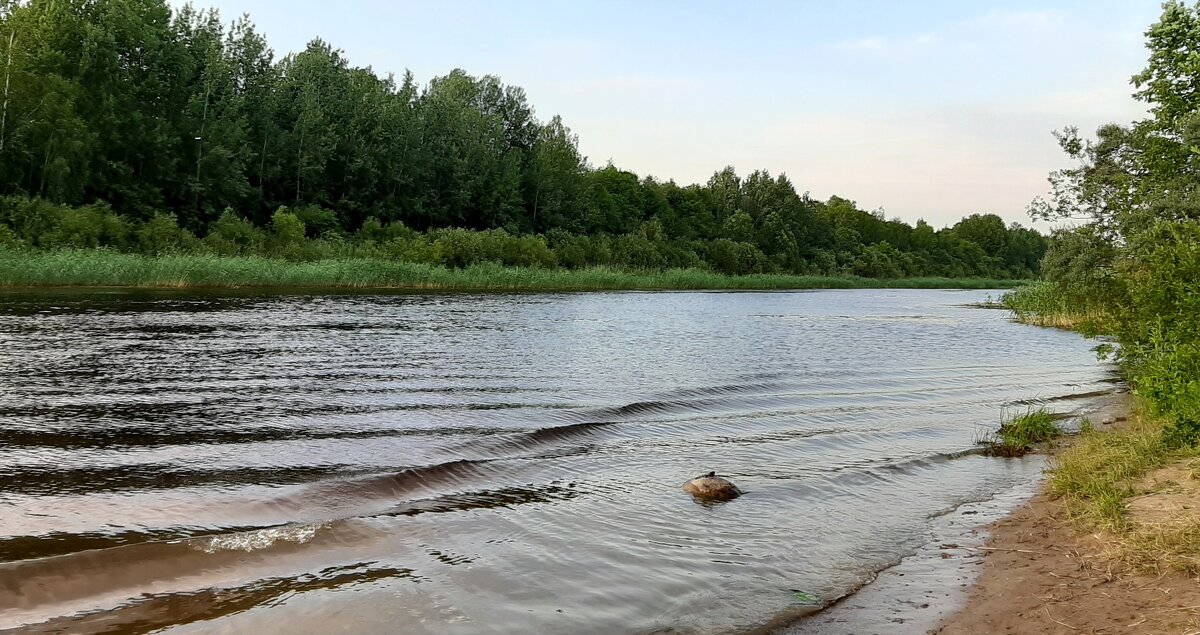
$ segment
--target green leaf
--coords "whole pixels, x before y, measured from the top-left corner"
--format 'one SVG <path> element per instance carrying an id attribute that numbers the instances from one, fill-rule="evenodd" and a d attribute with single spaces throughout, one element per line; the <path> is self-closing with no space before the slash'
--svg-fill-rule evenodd
<path id="1" fill-rule="evenodd" d="M 819 597 L 809 592 L 794 590 L 793 592 L 793 596 L 798 603 L 808 605 L 815 605 L 820 603 Z"/>

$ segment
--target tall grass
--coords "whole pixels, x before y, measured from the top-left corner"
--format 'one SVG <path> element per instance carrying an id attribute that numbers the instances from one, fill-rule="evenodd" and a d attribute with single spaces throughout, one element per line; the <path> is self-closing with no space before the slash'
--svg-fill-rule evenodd
<path id="1" fill-rule="evenodd" d="M 1014 313 L 1019 321 L 1030 324 L 1071 329 L 1086 327 L 1090 330 L 1097 330 L 1108 318 L 1108 310 L 1074 297 L 1059 286 L 1046 282 L 1035 282 L 1015 289 L 1003 295 L 1001 299 L 1002 304 Z"/>
<path id="2" fill-rule="evenodd" d="M 1053 414 L 1043 408 L 1028 410 L 1022 414 L 1014 416 L 1003 422 L 999 429 L 980 440 L 988 455 L 1008 457 L 1022 456 L 1038 445 L 1046 443 L 1062 435 L 1063 431 L 1056 422 Z"/>
<path id="3" fill-rule="evenodd" d="M 1107 432 L 1085 431 L 1074 445 L 1054 458 L 1049 484 L 1050 492 L 1063 500 L 1068 516 L 1082 529 L 1103 531 L 1110 538 L 1108 552 L 1110 556 L 1138 570 L 1160 574 L 1170 569 L 1194 575 L 1200 572 L 1200 522 L 1186 506 L 1162 518 L 1129 514 L 1128 503 L 1131 498 L 1156 491 L 1145 482 L 1152 471 L 1186 458 L 1200 456 L 1200 449 L 1193 447 L 1172 447 L 1164 441 L 1163 433 L 1170 423 L 1167 418 L 1149 414 L 1143 406 L 1124 428 Z M 1197 487 L 1191 484 L 1188 489 L 1194 493 Z M 1190 478 L 1197 478 L 1193 467 Z"/>
<path id="4" fill-rule="evenodd" d="M 577 269 L 507 267 L 491 263 L 474 265 L 462 269 L 381 259 L 338 258 L 301 262 L 252 256 L 225 256 L 198 254 L 147 256 L 103 250 L 71 250 L 35 251 L 0 249 L 0 287 L 97 286 L 160 287 L 168 288 L 213 287 L 219 288 L 270 287 L 400 288 L 432 290 L 689 290 L 712 289 L 752 290 L 848 288 L 1010 288 L 1020 281 L 970 278 L 962 279 L 934 278 L 876 279 L 864 278 L 757 274 L 732 276 L 696 269 L 671 269 L 659 271 L 634 272 L 602 267 Z"/>
<path id="5" fill-rule="evenodd" d="M 1063 499 L 1071 519 L 1090 529 L 1120 530 L 1126 527 L 1125 499 L 1136 494 L 1135 483 L 1150 470 L 1164 464 L 1172 455 L 1162 440 L 1163 420 L 1138 413 L 1131 417 L 1130 423 L 1121 429 L 1100 432 L 1085 428 L 1073 445 L 1056 455 L 1051 463 L 1050 492 Z"/>

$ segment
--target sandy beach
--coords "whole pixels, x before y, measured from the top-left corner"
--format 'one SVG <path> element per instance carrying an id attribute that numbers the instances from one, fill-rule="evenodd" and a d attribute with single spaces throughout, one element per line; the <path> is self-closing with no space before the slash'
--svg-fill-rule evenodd
<path id="1" fill-rule="evenodd" d="M 933 633 L 949 635 L 988 633 L 1036 634 L 1099 633 L 1124 633 L 1193 635 L 1200 632 L 1200 582 L 1194 577 L 1164 568 L 1158 572 L 1135 571 L 1115 556 L 1119 546 L 1113 536 L 1084 532 L 1072 527 L 1062 503 L 1042 493 L 990 528 L 990 537 L 984 547 L 983 572 L 969 593 L 965 608 L 952 616 Z M 1126 501 L 1133 523 L 1195 523 L 1195 509 L 1200 508 L 1200 485 L 1188 464 L 1176 463 L 1159 469 L 1146 476 L 1139 486 L 1146 492 Z M 1109 407 L 1114 427 L 1122 425 L 1129 404 L 1118 402 Z"/>

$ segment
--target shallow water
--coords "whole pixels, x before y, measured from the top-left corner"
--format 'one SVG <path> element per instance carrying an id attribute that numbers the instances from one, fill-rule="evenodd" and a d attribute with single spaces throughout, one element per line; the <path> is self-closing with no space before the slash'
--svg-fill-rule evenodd
<path id="1" fill-rule="evenodd" d="M 1113 387 L 1111 369 L 1096 362 L 1091 343 L 1071 333 L 1014 324 L 1003 311 L 968 307 L 987 292 L 893 290 L 771 293 L 603 293 L 523 295 L 343 295 L 287 296 L 130 292 L 0 294 L 0 627 L 53 632 L 217 632 L 596 633 L 726 633 L 791 623 L 927 544 L 936 520 L 964 502 L 986 500 L 1036 478 L 1040 461 L 987 458 L 968 452 L 983 430 L 1038 399 L 1062 413 Z M 702 506 L 680 491 L 682 481 L 713 469 L 731 478 L 747 493 L 730 503 Z"/>

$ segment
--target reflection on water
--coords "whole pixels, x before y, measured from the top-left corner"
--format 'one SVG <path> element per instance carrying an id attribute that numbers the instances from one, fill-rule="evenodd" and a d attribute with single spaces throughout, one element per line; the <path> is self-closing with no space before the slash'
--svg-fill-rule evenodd
<path id="1" fill-rule="evenodd" d="M 1110 370 L 1098 364 L 1087 342 L 1070 333 L 1013 324 L 999 311 L 969 308 L 986 293 L 942 291 L 827 291 L 791 293 L 606 293 L 546 295 L 397 295 L 275 296 L 132 292 L 2 294 L 0 300 L 0 627 L 50 632 L 142 632 L 169 627 L 178 632 L 324 632 L 503 633 L 741 632 L 790 621 L 843 594 L 927 541 L 932 521 L 964 501 L 983 500 L 1035 477 L 1038 461 L 992 459 L 969 452 L 981 429 L 1035 399 L 1067 413 L 1088 403 L 1076 397 L 1111 390 Z M 713 469 L 746 492 L 727 504 L 699 505 L 679 489 L 684 480 Z"/>

